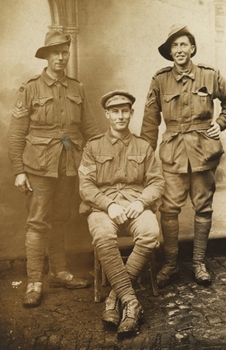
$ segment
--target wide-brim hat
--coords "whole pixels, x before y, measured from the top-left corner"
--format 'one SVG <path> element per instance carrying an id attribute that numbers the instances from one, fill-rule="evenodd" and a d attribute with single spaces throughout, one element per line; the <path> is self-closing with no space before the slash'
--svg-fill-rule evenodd
<path id="1" fill-rule="evenodd" d="M 191 33 L 187 26 L 186 26 L 179 24 L 174 24 L 170 29 L 170 31 L 167 40 L 158 48 L 159 52 L 162 56 L 168 60 L 173 61 L 173 59 L 171 55 L 170 54 L 170 50 L 172 41 L 178 37 L 185 35 L 190 35 L 193 37 L 194 43 L 195 48 L 193 53 L 191 54 L 191 58 L 192 57 L 196 54 L 197 48 L 194 35 Z"/>
<path id="2" fill-rule="evenodd" d="M 57 46 L 62 44 L 66 44 L 70 46 L 71 39 L 70 35 L 64 35 L 62 32 L 58 31 L 49 31 L 51 32 L 47 32 L 45 39 L 44 46 L 40 47 L 37 51 L 35 55 L 35 57 L 42 59 L 44 59 L 46 58 L 46 54 L 45 53 L 49 48 Z"/>
<path id="3" fill-rule="evenodd" d="M 112 106 L 117 105 L 125 104 L 129 104 L 132 106 L 136 99 L 135 98 L 135 97 L 128 92 L 123 90 L 115 90 L 110 92 L 109 92 L 102 96 L 101 100 L 101 104 L 104 109 L 106 109 Z"/>

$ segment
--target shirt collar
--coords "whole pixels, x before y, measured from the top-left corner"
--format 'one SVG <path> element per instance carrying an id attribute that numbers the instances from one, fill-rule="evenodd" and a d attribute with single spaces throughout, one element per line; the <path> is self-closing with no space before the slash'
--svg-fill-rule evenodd
<path id="1" fill-rule="evenodd" d="M 116 138 L 112 133 L 110 129 L 110 127 L 106 133 L 106 136 L 109 141 L 113 144 L 114 144 L 119 140 L 123 142 L 127 147 L 129 143 L 131 138 L 131 134 L 129 130 L 128 129 L 128 133 L 122 138 Z"/>
<path id="2" fill-rule="evenodd" d="M 61 83 L 62 85 L 67 86 L 67 80 L 65 74 L 63 74 L 62 78 L 58 79 L 60 80 L 53 79 L 46 73 L 46 69 L 48 68 L 45 68 L 42 73 L 41 75 L 46 84 L 50 86 L 54 84 L 57 81 Z"/>
<path id="3" fill-rule="evenodd" d="M 194 69 L 193 63 L 191 63 L 191 68 L 187 71 L 183 72 L 178 70 L 174 64 L 173 70 L 173 74 L 176 80 L 179 81 L 184 77 L 188 77 L 193 80 L 195 80 Z"/>

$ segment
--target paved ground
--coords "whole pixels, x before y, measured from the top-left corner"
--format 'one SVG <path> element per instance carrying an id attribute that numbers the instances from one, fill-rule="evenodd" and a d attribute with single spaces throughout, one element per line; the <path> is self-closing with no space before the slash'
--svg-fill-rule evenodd
<path id="1" fill-rule="evenodd" d="M 103 349 L 114 350 L 122 349 L 129 350 L 170 350 L 213 349 L 226 350 L 226 279 L 226 239 L 209 241 L 207 261 L 213 280 L 212 286 L 207 288 L 199 286 L 194 282 L 191 269 L 191 242 L 180 242 L 180 277 L 174 284 L 160 291 L 159 297 L 152 297 L 147 283 L 143 284 L 137 294 L 145 310 L 145 320 L 136 336 L 119 340 L 115 330 L 104 328 L 101 319 L 103 303 L 93 303 L 93 286 L 87 289 L 74 291 L 62 289 L 50 289 L 48 285 L 48 275 L 45 275 L 44 293 L 42 305 L 35 309 L 23 309 L 21 300 L 26 287 L 26 278 L 25 261 L 6 262 L 1 264 L 0 287 L 0 350 L 8 349 L 37 350 L 48 349 L 59 350 L 99 350 Z M 93 278 L 92 271 L 92 252 L 67 256 L 72 272 L 83 269 L 82 273 L 92 282 Z M 161 247 L 156 256 L 158 268 L 162 263 L 162 252 Z M 106 287 L 101 290 L 103 299 L 107 294 L 110 287 Z"/>

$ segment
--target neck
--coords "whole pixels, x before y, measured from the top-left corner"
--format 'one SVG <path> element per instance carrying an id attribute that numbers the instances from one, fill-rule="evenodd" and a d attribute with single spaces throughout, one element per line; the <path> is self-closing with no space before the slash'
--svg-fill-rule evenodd
<path id="1" fill-rule="evenodd" d="M 57 80 L 58 80 L 63 77 L 64 73 L 64 71 L 55 72 L 49 69 L 49 67 L 47 67 L 46 72 L 52 79 Z"/>
<path id="2" fill-rule="evenodd" d="M 123 138 L 128 134 L 129 130 L 127 129 L 126 129 L 122 131 L 117 131 L 113 129 L 110 127 L 111 134 L 116 138 L 122 139 Z"/>
<path id="3" fill-rule="evenodd" d="M 190 60 L 186 65 L 182 66 L 179 65 L 174 62 L 174 64 L 176 68 L 179 72 L 186 72 L 190 70 L 192 66 L 192 62 Z"/>

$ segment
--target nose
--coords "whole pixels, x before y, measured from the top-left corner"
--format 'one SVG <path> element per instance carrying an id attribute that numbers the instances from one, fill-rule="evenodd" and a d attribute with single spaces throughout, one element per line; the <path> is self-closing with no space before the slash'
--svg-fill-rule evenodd
<path id="1" fill-rule="evenodd" d="M 120 110 L 118 116 L 121 120 L 123 117 L 123 112 L 121 111 Z"/>
<path id="2" fill-rule="evenodd" d="M 62 59 L 61 60 L 63 59 L 63 55 L 60 51 L 58 54 L 58 59 Z"/>

